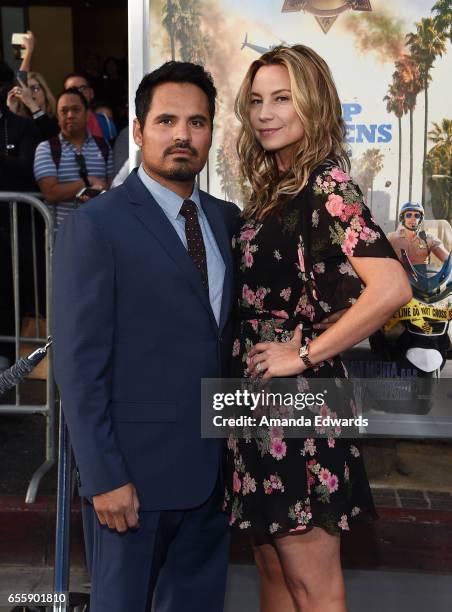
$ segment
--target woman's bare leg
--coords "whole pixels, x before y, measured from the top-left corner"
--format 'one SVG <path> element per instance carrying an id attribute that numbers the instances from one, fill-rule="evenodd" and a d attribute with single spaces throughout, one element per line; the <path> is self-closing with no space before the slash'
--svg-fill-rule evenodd
<path id="1" fill-rule="evenodd" d="M 299 612 L 347 612 L 345 588 L 340 560 L 340 535 L 331 535 L 321 528 L 316 527 L 304 534 L 288 535 L 274 540 L 282 568 L 283 574 L 296 605 L 295 610 Z"/>
<path id="2" fill-rule="evenodd" d="M 273 612 L 277 611 L 286 612 L 297 612 L 297 609 L 284 578 L 280 561 L 278 554 L 274 546 L 270 544 L 263 544 L 261 545 L 253 545 L 253 550 L 255 562 L 259 572 L 260 580 L 260 612 Z"/>

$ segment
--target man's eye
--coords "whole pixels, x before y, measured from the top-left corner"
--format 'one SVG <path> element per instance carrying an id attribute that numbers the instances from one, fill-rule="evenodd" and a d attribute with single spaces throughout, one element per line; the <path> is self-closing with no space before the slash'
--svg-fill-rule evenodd
<path id="1" fill-rule="evenodd" d="M 204 124 L 204 122 L 200 120 L 194 120 L 191 122 L 194 127 L 202 127 Z"/>
<path id="2" fill-rule="evenodd" d="M 160 121 L 160 123 L 162 123 L 166 125 L 167 125 L 171 124 L 172 120 L 169 118 L 162 118 Z"/>

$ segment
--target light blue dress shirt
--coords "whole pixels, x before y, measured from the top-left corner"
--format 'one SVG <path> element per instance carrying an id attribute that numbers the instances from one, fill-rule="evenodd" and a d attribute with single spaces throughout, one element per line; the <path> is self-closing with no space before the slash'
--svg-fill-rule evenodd
<path id="1" fill-rule="evenodd" d="M 225 265 L 214 236 L 202 207 L 198 188 L 196 184 L 189 199 L 197 205 L 198 218 L 205 245 L 207 265 L 209 290 L 209 299 L 217 323 L 219 325 L 225 271 Z M 182 197 L 151 178 L 140 165 L 138 172 L 138 176 L 162 209 L 184 245 L 188 250 L 185 229 L 185 219 L 180 213 L 180 209 L 184 201 Z"/>

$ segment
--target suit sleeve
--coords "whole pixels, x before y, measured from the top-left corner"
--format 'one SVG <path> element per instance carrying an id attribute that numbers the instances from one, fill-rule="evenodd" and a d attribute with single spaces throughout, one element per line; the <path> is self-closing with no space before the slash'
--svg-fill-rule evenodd
<path id="1" fill-rule="evenodd" d="M 111 400 L 112 356 L 114 328 L 114 294 L 115 272 L 113 252 L 111 246 L 87 214 L 80 210 L 68 216 L 59 231 L 56 243 L 54 262 L 54 339 L 55 377 L 60 391 L 63 409 L 80 475 L 80 495 L 91 496 L 117 488 L 131 481 L 114 434 L 109 406 Z"/>

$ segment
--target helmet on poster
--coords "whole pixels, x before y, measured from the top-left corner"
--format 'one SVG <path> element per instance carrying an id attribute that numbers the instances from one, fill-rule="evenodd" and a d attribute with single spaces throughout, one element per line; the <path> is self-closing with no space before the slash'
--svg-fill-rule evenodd
<path id="1" fill-rule="evenodd" d="M 402 225 L 407 229 L 411 231 L 417 231 L 424 218 L 424 209 L 421 203 L 414 203 L 408 202 L 403 204 L 400 210 L 399 215 L 399 220 Z M 409 212 L 415 213 L 416 223 L 411 226 L 407 226 L 406 221 L 405 213 Z"/>

